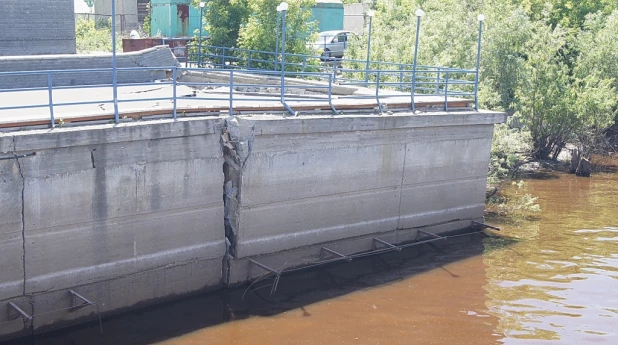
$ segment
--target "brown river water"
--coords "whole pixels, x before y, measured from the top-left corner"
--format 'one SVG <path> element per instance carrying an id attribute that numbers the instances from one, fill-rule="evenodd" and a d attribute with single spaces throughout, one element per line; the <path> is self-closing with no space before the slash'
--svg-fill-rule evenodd
<path id="1" fill-rule="evenodd" d="M 424 245 L 397 252 L 335 265 L 282 277 L 276 295 L 269 296 L 271 280 L 229 291 L 217 291 L 105 319 L 102 335 L 96 323 L 25 339 L 14 344 L 107 344 L 111 345 L 136 344 L 186 345 L 195 344 L 239 345 L 286 344 L 526 344 L 618 344 L 618 169 L 614 167 L 589 179 L 555 172 L 539 173 L 526 179 L 525 192 L 536 196 L 542 209 L 533 219 L 512 223 L 493 218 L 490 222 L 503 228 L 498 237 L 481 234 L 457 237 L 431 245 Z"/>

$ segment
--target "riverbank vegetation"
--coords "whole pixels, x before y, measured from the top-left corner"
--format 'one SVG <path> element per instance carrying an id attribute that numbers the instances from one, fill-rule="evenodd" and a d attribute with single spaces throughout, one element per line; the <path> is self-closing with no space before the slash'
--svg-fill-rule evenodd
<path id="1" fill-rule="evenodd" d="M 374 18 L 371 51 L 372 59 L 412 63 L 417 19 L 414 13 L 416 8 L 423 8 L 426 14 L 421 21 L 420 40 L 418 58 L 421 65 L 475 68 L 478 26 L 477 17 L 479 13 L 485 14 L 480 81 L 480 104 L 482 108 L 506 111 L 513 117 L 505 127 L 497 127 L 490 170 L 490 181 L 503 179 L 509 169 L 516 168 L 526 156 L 538 159 L 556 159 L 568 143 L 573 143 L 584 158 L 591 159 L 594 154 L 611 150 L 605 135 L 616 119 L 618 76 L 618 13 L 618 1 L 524 0 L 379 0 L 373 3 L 377 13 Z M 360 39 L 351 46 L 349 58 L 362 59 L 366 56 L 366 40 Z"/>
<path id="2" fill-rule="evenodd" d="M 485 109 L 502 110 L 511 116 L 506 124 L 496 126 L 490 161 L 487 200 L 489 213 L 520 218 L 540 210 L 534 197 L 526 193 L 525 184 L 516 180 L 518 168 L 532 160 L 557 160 L 568 144 L 580 159 L 594 163 L 594 156 L 617 150 L 608 135 L 617 119 L 618 97 L 618 7 L 617 1 L 521 0 L 379 0 L 374 2 L 375 15 L 373 19 L 371 59 L 412 63 L 417 20 L 415 9 L 422 8 L 426 14 L 421 20 L 418 59 L 420 65 L 474 68 L 479 24 L 477 18 L 480 13 L 485 14 L 480 79 L 480 106 Z M 367 40 L 361 39 L 352 43 L 348 58 L 363 60 L 366 56 Z M 512 194 L 506 195 L 500 192 L 501 187 L 516 185 Z M 579 160 L 574 163 L 574 172 L 579 164 Z"/>

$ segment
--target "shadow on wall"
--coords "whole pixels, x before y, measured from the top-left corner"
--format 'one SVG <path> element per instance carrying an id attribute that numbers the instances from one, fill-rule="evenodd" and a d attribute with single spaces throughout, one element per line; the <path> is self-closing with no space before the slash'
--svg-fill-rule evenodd
<path id="1" fill-rule="evenodd" d="M 221 290 L 142 309 L 103 320 L 103 335 L 99 330 L 99 324 L 95 322 L 5 344 L 6 345 L 83 345 L 101 345 L 105 344 L 124 345 L 149 344 L 185 334 L 199 329 L 253 316 L 271 316 L 293 309 L 302 308 L 304 316 L 310 316 L 309 312 L 303 307 L 316 302 L 341 296 L 357 291 L 399 281 L 439 267 L 454 278 L 459 277 L 442 266 L 447 264 L 482 254 L 484 250 L 484 234 L 477 233 L 469 236 L 452 237 L 447 240 L 406 249 L 400 252 L 394 252 L 330 265 L 315 269 L 293 273 L 282 277 L 275 295 L 269 296 L 270 289 L 273 279 L 266 279 L 251 286 L 247 284 L 234 289 Z"/>

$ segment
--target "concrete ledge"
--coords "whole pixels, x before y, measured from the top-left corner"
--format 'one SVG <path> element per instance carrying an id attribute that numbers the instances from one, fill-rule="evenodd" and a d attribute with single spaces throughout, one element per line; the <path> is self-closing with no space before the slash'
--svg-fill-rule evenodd
<path id="1" fill-rule="evenodd" d="M 172 119 L 87 126 L 79 127 L 44 129 L 28 131 L 20 131 L 5 133 L 0 133 L 0 152 L 23 151 L 89 145 L 96 145 L 144 140 L 152 140 L 170 138 L 178 138 L 219 133 L 225 117 L 193 117 L 191 118 L 181 118 L 175 121 Z"/>
<path id="2" fill-rule="evenodd" d="M 256 136 L 269 135 L 296 134 L 323 133 L 367 131 L 387 130 L 411 128 L 443 127 L 489 125 L 506 122 L 506 114 L 497 112 L 473 112 L 452 113 L 444 112 L 414 114 L 406 113 L 397 113 L 393 115 L 358 115 L 304 116 L 300 118 L 295 118 L 271 116 L 238 116 L 237 121 L 241 126 L 252 127 Z"/>

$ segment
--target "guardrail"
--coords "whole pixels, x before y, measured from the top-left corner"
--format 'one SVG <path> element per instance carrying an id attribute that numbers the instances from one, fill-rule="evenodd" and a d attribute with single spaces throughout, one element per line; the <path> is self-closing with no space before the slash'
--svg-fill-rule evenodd
<path id="1" fill-rule="evenodd" d="M 65 86 L 54 85 L 54 77 L 60 74 L 83 73 L 113 73 L 113 68 L 95 69 L 30 71 L 26 72 L 0 72 L 0 78 L 7 77 L 13 78 L 32 75 L 41 75 L 47 80 L 46 84 L 38 87 L 15 89 L 0 89 L 0 97 L 9 100 L 11 92 L 33 91 L 38 92 L 47 91 L 46 102 L 21 104 L 3 104 L 0 100 L 0 114 L 6 110 L 41 108 L 48 108 L 50 126 L 54 127 L 59 122 L 54 111 L 61 107 L 95 104 L 114 104 L 114 122 L 119 123 L 120 117 L 117 105 L 123 103 L 146 101 L 171 101 L 171 117 L 176 119 L 180 108 L 178 102 L 187 100 L 186 95 L 178 96 L 178 87 L 183 86 L 195 89 L 204 88 L 227 88 L 216 92 L 194 93 L 190 100 L 218 102 L 216 107 L 221 107 L 220 103 L 224 102 L 230 114 L 234 114 L 240 103 L 245 102 L 257 103 L 262 102 L 280 103 L 290 114 L 296 114 L 293 108 L 308 103 L 325 103 L 334 114 L 338 113 L 332 99 L 368 99 L 373 102 L 365 106 L 372 109 L 375 103 L 381 112 L 384 99 L 396 98 L 400 101 L 408 93 L 410 105 L 414 110 L 415 96 L 430 95 L 443 100 L 444 109 L 448 110 L 450 97 L 476 101 L 477 89 L 475 82 L 476 71 L 450 68 L 419 66 L 416 71 L 409 69 L 411 65 L 380 63 L 375 66 L 397 66 L 397 69 L 357 69 L 339 65 L 344 60 L 333 60 L 322 62 L 322 66 L 306 64 L 308 56 L 286 54 L 286 59 L 293 60 L 285 65 L 285 71 L 250 69 L 242 69 L 234 64 L 227 63 L 224 56 L 211 56 L 223 60 L 207 68 L 191 67 L 117 68 L 115 73 L 136 71 L 165 70 L 170 73 L 170 78 L 161 81 L 141 83 L 125 83 L 114 86 L 110 80 L 109 84 Z M 57 91 L 77 89 L 102 88 L 122 89 L 129 86 L 169 85 L 171 89 L 169 95 L 153 97 L 88 99 L 83 98 L 78 101 L 59 101 L 55 98 Z M 223 74 L 228 79 L 224 82 L 184 82 L 178 78 L 188 72 L 195 72 Z M 334 94 L 333 87 L 349 85 L 369 87 L 376 90 L 347 95 Z M 241 76 L 261 76 L 263 81 L 239 82 Z M 277 62 L 254 58 L 254 63 L 272 63 Z M 294 61 L 293 56 L 303 59 Z M 399 92 L 381 92 L 388 90 Z M 304 84 L 298 81 L 305 80 Z"/>

